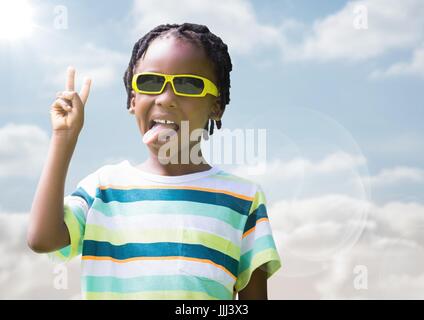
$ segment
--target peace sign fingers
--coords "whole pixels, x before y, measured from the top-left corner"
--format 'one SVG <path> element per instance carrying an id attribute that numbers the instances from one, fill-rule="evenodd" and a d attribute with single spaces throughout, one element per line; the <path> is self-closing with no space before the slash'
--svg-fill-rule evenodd
<path id="1" fill-rule="evenodd" d="M 75 91 L 75 75 L 76 71 L 74 67 L 70 66 L 67 69 L 66 85 L 65 92 L 66 92 L 70 93 Z M 91 79 L 86 77 L 85 79 L 84 77 L 84 82 L 80 92 L 79 97 L 83 106 L 85 105 L 89 95 L 91 84 Z M 73 98 L 77 97 L 73 93 L 72 98 Z"/>
<path id="2" fill-rule="evenodd" d="M 83 126 L 84 120 L 84 109 L 89 95 L 91 83 L 91 79 L 85 77 L 80 93 L 75 92 L 75 68 L 71 67 L 67 68 L 65 91 L 59 92 L 56 97 L 56 99 L 51 106 L 51 119 L 53 130 L 62 132 L 66 130 L 74 134 L 78 135 Z"/>

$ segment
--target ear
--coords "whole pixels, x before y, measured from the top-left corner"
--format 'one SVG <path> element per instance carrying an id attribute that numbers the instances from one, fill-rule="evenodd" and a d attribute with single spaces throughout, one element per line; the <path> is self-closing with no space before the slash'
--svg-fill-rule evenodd
<path id="1" fill-rule="evenodd" d="M 209 118 L 216 121 L 221 119 L 224 112 L 224 110 L 221 110 L 220 103 L 222 98 L 218 97 L 214 100 L 211 110 Z"/>
<path id="2" fill-rule="evenodd" d="M 135 112 L 135 93 L 132 89 L 131 93 L 130 106 L 130 108 L 128 110 L 130 114 L 134 114 Z"/>

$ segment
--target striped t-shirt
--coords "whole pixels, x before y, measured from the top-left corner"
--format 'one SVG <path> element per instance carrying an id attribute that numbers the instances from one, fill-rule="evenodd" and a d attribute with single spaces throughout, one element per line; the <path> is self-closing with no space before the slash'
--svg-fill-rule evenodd
<path id="1" fill-rule="evenodd" d="M 268 273 L 268 278 L 280 268 L 281 262 L 274 241 L 267 213 L 264 193 L 259 185 L 248 180 L 226 172 L 215 166 L 206 171 L 177 176 L 164 176 L 143 172 L 126 160 L 116 164 L 102 167 L 79 182 L 75 191 L 64 198 L 64 219 L 70 233 L 71 245 L 49 254 L 63 262 L 82 254 L 81 283 L 83 299 L 234 299 L 237 292 L 246 287 L 253 271 L 259 267 Z"/>

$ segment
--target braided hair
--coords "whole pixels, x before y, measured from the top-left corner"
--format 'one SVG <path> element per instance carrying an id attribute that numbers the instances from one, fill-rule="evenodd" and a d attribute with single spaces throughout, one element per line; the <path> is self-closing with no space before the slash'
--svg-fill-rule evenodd
<path id="1" fill-rule="evenodd" d="M 123 77 L 124 83 L 127 93 L 127 109 L 130 109 L 132 85 L 131 84 L 134 69 L 138 61 L 143 55 L 152 41 L 157 38 L 161 38 L 168 34 L 174 35 L 177 39 L 183 39 L 188 41 L 203 48 L 214 67 L 217 80 L 217 85 L 220 96 L 220 107 L 223 112 L 226 106 L 230 101 L 230 72 L 232 69 L 232 64 L 227 45 L 219 37 L 214 34 L 204 25 L 187 23 L 181 24 L 163 24 L 154 28 L 136 42 L 133 48 L 131 58 L 128 67 L 125 72 Z M 219 130 L 222 125 L 222 120 L 210 120 L 210 127 L 208 120 L 204 129 L 212 136 L 214 128 L 214 121 Z"/>

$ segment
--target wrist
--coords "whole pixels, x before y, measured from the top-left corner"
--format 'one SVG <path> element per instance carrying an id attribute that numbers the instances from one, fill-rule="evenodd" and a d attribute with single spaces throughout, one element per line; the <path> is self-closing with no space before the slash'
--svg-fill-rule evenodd
<path id="1" fill-rule="evenodd" d="M 52 139 L 64 141 L 75 142 L 78 140 L 79 132 L 77 132 L 69 130 L 53 130 L 52 133 Z"/>

